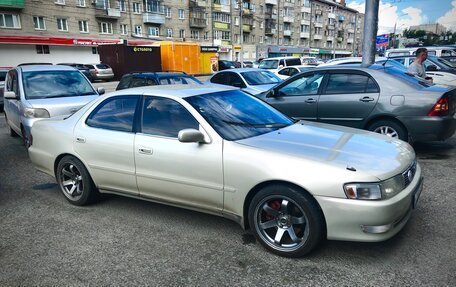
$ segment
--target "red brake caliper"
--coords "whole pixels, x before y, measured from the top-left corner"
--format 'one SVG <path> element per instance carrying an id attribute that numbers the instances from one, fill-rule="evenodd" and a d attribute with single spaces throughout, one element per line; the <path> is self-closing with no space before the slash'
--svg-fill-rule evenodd
<path id="1" fill-rule="evenodd" d="M 276 210 L 280 210 L 281 206 L 281 204 L 279 200 L 275 200 L 268 203 L 268 205 L 272 208 Z M 272 214 L 266 213 L 265 215 L 265 219 L 269 221 L 270 220 L 274 219 L 274 216 Z"/>

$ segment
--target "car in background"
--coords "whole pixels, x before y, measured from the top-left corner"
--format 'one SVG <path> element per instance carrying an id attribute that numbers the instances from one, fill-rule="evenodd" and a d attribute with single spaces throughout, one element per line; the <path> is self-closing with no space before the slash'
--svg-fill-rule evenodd
<path id="1" fill-rule="evenodd" d="M 0 68 L 0 111 L 3 111 L 4 101 L 3 97 L 5 81 L 6 75 L 9 69 L 4 68 Z"/>
<path id="2" fill-rule="evenodd" d="M 235 69 L 223 71 L 218 72 L 208 79 L 207 82 L 209 83 L 225 85 L 237 87 L 248 93 L 252 95 L 256 95 L 264 92 L 270 89 L 282 81 L 279 77 L 270 71 L 261 69 L 251 68 L 241 68 L 239 69 Z"/>
<path id="3" fill-rule="evenodd" d="M 428 56 L 426 60 L 423 64 L 425 68 L 427 76 L 431 77 L 434 84 L 449 86 L 456 86 L 456 69 L 453 64 L 445 59 L 434 56 Z M 407 69 L 414 61 L 416 56 L 396 56 L 389 58 L 389 62 L 397 62 L 406 67 Z"/>
<path id="4" fill-rule="evenodd" d="M 183 73 L 156 72 L 134 72 L 136 73 L 125 74 L 121 79 L 116 88 L 116 90 L 120 90 L 130 88 L 145 86 L 163 85 L 186 84 L 198 84 L 202 85 L 203 83 L 194 77 L 190 75 Z"/>
<path id="5" fill-rule="evenodd" d="M 431 84 L 423 79 L 393 67 L 387 67 L 380 65 L 373 65 L 367 68 L 346 66 L 318 67 L 310 71 L 299 74 L 283 82 L 266 93 L 259 95 L 260 98 L 287 115 L 300 120 L 309 120 L 364 129 L 407 141 L 433 141 L 444 140 L 452 136 L 456 129 L 456 89 Z"/>
<path id="6" fill-rule="evenodd" d="M 114 78 L 114 74 L 112 69 L 109 65 L 99 63 L 101 64 L 85 64 L 85 66 L 89 68 L 91 76 L 93 81 L 98 80 L 102 80 L 109 81 L 113 79 Z"/>
<path id="7" fill-rule="evenodd" d="M 301 65 L 299 66 L 293 66 L 285 67 L 281 69 L 275 73 L 277 76 L 283 80 L 284 80 L 301 72 L 303 72 L 316 67 L 317 66 L 309 65 Z"/>
<path id="8" fill-rule="evenodd" d="M 89 67 L 83 64 L 73 63 L 60 63 L 57 65 L 62 65 L 74 67 L 75 68 L 82 72 L 89 80 L 89 81 L 93 82 L 93 77 L 92 75 Z"/>
<path id="9" fill-rule="evenodd" d="M 303 65 L 311 65 L 316 66 L 325 62 L 319 58 L 312 56 L 304 56 L 300 58 Z"/>
<path id="10" fill-rule="evenodd" d="M 239 68 L 240 67 L 240 63 L 239 66 L 235 61 L 223 60 L 219 60 L 218 63 L 218 70 L 220 71 L 224 70 L 229 69 Z"/>
<path id="11" fill-rule="evenodd" d="M 248 68 L 254 68 L 253 65 L 254 65 L 253 61 L 246 60 L 248 61 L 243 61 L 243 67 Z"/>
<path id="12" fill-rule="evenodd" d="M 298 66 L 302 65 L 301 60 L 299 57 L 273 57 L 275 58 L 270 58 L 262 59 L 259 64 L 258 68 L 263 69 L 269 70 L 273 72 L 275 72 L 284 67 L 293 66 Z"/>
<path id="13" fill-rule="evenodd" d="M 426 46 L 424 47 L 401 48 L 391 49 L 387 50 L 385 54 L 386 57 L 405 56 L 415 56 L 417 48 L 426 48 L 428 51 L 428 56 L 434 56 L 445 59 L 451 63 L 456 68 L 456 47 L 452 46 Z"/>
<path id="14" fill-rule="evenodd" d="M 29 150 L 30 159 L 37 169 L 55 178 L 63 197 L 72 205 L 80 206 L 95 202 L 100 193 L 112 193 L 171 205 L 225 217 L 250 230 L 265 248 L 280 256 L 297 257 L 306 255 L 327 239 L 371 242 L 387 240 L 399 232 L 406 224 L 415 208 L 423 188 L 422 172 L 412 146 L 402 141 L 356 129 L 310 122 L 295 122 L 259 99 L 231 87 L 177 85 L 148 87 L 117 91 L 101 97 L 65 120 L 49 119 L 38 121 L 32 130 L 34 140 Z M 196 218 L 187 220 L 187 224 L 199 226 Z"/>
<path id="15" fill-rule="evenodd" d="M 325 63 L 318 66 L 319 67 L 335 66 L 340 65 L 350 65 L 354 66 L 363 64 L 362 63 L 362 57 L 348 57 L 344 58 L 339 58 L 330 60 Z M 388 58 L 382 57 L 376 57 L 375 60 L 375 64 L 377 64 L 385 66 L 391 66 L 405 71 L 407 68 L 403 65 L 397 62 L 392 61 Z"/>
<path id="16" fill-rule="evenodd" d="M 10 135 L 13 136 L 19 135 L 23 138 L 24 144 L 28 147 L 32 141 L 30 133 L 33 124 L 40 119 L 61 116 L 69 116 L 104 92 L 103 88 L 95 89 L 84 75 L 80 71 L 68 66 L 56 65 L 24 65 L 8 71 L 5 81 L 4 98 L 4 108 L 5 116 Z"/>

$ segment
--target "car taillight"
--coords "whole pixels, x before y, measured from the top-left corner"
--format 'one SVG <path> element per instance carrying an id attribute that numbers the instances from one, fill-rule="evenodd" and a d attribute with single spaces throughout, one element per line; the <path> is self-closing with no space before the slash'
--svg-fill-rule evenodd
<path id="1" fill-rule="evenodd" d="M 447 116 L 449 112 L 449 103 L 448 98 L 445 97 L 438 100 L 437 102 L 428 113 L 427 116 Z"/>

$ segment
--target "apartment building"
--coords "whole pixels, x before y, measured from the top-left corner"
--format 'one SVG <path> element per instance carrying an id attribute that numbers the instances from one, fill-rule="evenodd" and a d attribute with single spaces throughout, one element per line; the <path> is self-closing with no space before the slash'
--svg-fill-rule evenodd
<path id="1" fill-rule="evenodd" d="M 361 48 L 363 21 L 363 15 L 354 10 L 347 8 L 344 0 L 93 0 L 0 0 L 0 66 L 12 66 L 25 62 L 99 62 L 97 46 L 107 44 L 152 45 L 156 41 L 197 42 L 202 46 L 217 47 L 219 59 L 253 59 L 277 55 L 318 55 L 324 58 L 357 54 Z"/>

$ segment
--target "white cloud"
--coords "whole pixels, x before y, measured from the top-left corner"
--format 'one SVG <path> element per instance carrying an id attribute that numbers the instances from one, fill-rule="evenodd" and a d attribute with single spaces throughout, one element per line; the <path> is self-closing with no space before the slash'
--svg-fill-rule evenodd
<path id="1" fill-rule="evenodd" d="M 392 5 L 391 3 L 387 3 L 380 1 L 379 9 L 379 13 L 378 34 L 382 34 L 391 33 L 394 31 L 394 27 L 396 24 L 396 34 L 407 28 L 413 25 L 418 25 L 427 22 L 428 18 L 424 15 L 421 9 L 410 7 L 404 8 L 406 9 L 399 10 L 398 6 Z M 360 12 L 365 14 L 365 2 L 359 3 L 356 1 L 347 4 L 347 6 Z"/>
<path id="2" fill-rule="evenodd" d="M 443 25 L 448 29 L 454 31 L 456 31 L 456 1 L 452 1 L 452 6 L 454 7 L 443 16 L 438 19 L 437 22 Z"/>

